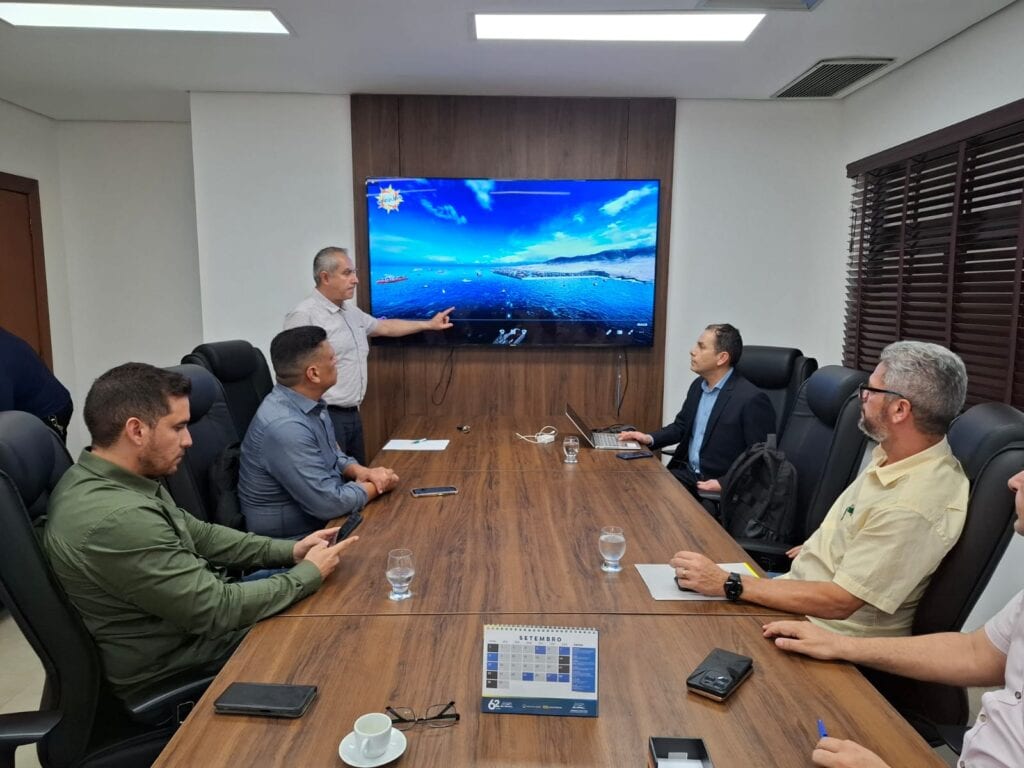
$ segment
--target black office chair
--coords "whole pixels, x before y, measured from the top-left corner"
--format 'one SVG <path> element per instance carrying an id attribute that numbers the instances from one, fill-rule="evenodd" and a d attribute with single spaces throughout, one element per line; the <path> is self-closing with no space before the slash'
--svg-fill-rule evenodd
<path id="1" fill-rule="evenodd" d="M 1013 494 L 1006 487 L 1010 477 L 1024 468 L 1024 414 L 1009 405 L 998 403 L 982 403 L 972 407 L 954 421 L 947 436 L 952 450 L 960 461 L 971 485 L 966 521 L 961 537 L 936 570 L 916 610 L 912 630 L 913 635 L 960 631 L 987 585 L 1013 534 L 1013 524 L 1016 517 Z M 946 741 L 959 753 L 959 745 L 950 741 L 958 734 L 960 742 L 969 716 L 967 696 L 963 688 L 920 682 L 871 670 L 863 670 L 868 678 L 922 735 L 934 745 Z M 935 726 L 957 726 L 953 729 Z"/>
<path id="2" fill-rule="evenodd" d="M 35 417 L 20 411 L 0 412 L 0 559 L 0 595 L 43 666 L 46 679 L 39 711 L 0 715 L 0 768 L 12 768 L 16 746 L 35 743 L 43 768 L 134 768 L 151 764 L 177 727 L 179 706 L 196 701 L 212 680 L 213 674 L 180 676 L 161 682 L 123 703 L 114 698 L 105 684 L 96 645 L 54 576 L 37 539 L 34 524 L 42 521 L 52 490 L 72 462 L 60 438 Z"/>
<path id="3" fill-rule="evenodd" d="M 784 555 L 788 549 L 801 543 L 817 529 L 835 500 L 856 476 L 859 470 L 867 440 L 859 428 L 860 408 L 857 387 L 868 380 L 868 373 L 839 366 L 826 366 L 814 372 L 803 385 L 778 446 L 797 471 L 797 526 L 791 541 L 775 543 L 758 540 L 736 539 L 767 571 L 780 572 L 789 571 L 790 559 Z"/>
<path id="4" fill-rule="evenodd" d="M 201 344 L 181 359 L 181 364 L 195 364 L 207 369 L 221 382 L 237 434 L 243 438 L 251 420 L 264 397 L 269 393 L 273 386 L 269 368 L 261 351 L 243 339 Z"/>
<path id="5" fill-rule="evenodd" d="M 785 426 L 798 397 L 801 386 L 818 368 L 817 360 L 805 357 L 799 349 L 770 346 L 746 345 L 736 366 L 736 371 L 768 395 L 776 412 L 777 428 L 777 440 L 781 440 Z"/>
<path id="6" fill-rule="evenodd" d="M 165 478 L 166 486 L 175 502 L 198 519 L 244 530 L 244 520 L 239 511 L 237 499 L 233 505 L 223 497 L 224 489 L 215 488 L 216 483 L 211 479 L 211 470 L 216 471 L 226 452 L 233 447 L 237 451 L 239 439 L 221 384 L 209 370 L 197 365 L 181 365 L 166 368 L 189 378 L 191 382 L 189 430 L 193 441 L 177 471 Z"/>

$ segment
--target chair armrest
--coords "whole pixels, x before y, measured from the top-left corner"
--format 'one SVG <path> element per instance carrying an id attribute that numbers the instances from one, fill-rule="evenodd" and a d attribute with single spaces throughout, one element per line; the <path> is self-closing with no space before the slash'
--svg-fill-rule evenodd
<path id="1" fill-rule="evenodd" d="M 945 742 L 946 746 L 958 755 L 962 752 L 964 737 L 969 727 L 962 725 L 954 724 L 952 725 L 936 725 L 935 730 L 940 738 Z"/>
<path id="2" fill-rule="evenodd" d="M 34 711 L 0 714 L 0 768 L 14 768 L 14 753 L 17 747 L 39 742 L 55 727 L 62 717 L 62 713 L 58 711 Z"/>
<path id="3" fill-rule="evenodd" d="M 140 722 L 157 725 L 173 722 L 181 722 L 212 682 L 216 675 L 214 671 L 204 669 L 200 671 L 193 670 L 169 677 L 125 698 L 123 702 L 131 718 Z"/>
<path id="4" fill-rule="evenodd" d="M 764 570 L 773 573 L 789 572 L 792 561 L 785 553 L 795 545 L 793 543 L 775 542 L 739 538 L 735 541 L 755 560 L 759 563 Z"/>

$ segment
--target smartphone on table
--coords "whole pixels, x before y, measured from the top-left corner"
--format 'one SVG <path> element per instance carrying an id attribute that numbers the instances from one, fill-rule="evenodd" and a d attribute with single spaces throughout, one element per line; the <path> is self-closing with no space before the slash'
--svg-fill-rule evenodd
<path id="1" fill-rule="evenodd" d="M 616 453 L 616 457 L 620 459 L 627 460 L 649 458 L 655 455 L 651 452 L 642 450 L 637 451 L 629 451 Z"/>
<path id="2" fill-rule="evenodd" d="M 440 496 L 457 494 L 459 490 L 454 486 L 436 486 L 434 487 L 424 487 L 411 489 L 411 495 L 414 497 Z"/>

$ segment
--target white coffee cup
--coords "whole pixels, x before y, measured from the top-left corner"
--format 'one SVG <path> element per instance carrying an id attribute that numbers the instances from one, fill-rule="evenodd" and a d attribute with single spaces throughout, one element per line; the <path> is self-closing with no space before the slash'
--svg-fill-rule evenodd
<path id="1" fill-rule="evenodd" d="M 389 716 L 383 713 L 369 713 L 361 716 L 356 720 L 353 727 L 359 752 L 366 758 L 377 758 L 385 753 L 390 742 L 392 727 L 392 722 Z"/>

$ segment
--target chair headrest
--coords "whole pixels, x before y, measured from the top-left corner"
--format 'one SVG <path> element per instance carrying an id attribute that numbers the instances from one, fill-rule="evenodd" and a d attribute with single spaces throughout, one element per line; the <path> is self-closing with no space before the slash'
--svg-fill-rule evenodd
<path id="1" fill-rule="evenodd" d="M 821 367 L 807 379 L 804 385 L 808 405 L 817 418 L 831 427 L 835 426 L 845 403 L 857 389 L 858 385 L 867 380 L 868 373 L 835 365 Z"/>
<path id="2" fill-rule="evenodd" d="M 220 383 L 212 373 L 199 365 L 187 364 L 167 367 L 167 370 L 181 374 L 190 380 L 192 386 L 189 398 L 190 415 L 189 424 L 194 424 L 206 415 L 218 397 L 223 400 Z"/>
<path id="3" fill-rule="evenodd" d="M 762 389 L 775 389 L 784 388 L 789 385 L 797 359 L 802 356 L 802 352 L 795 348 L 750 345 L 744 347 L 737 368 L 744 378 Z"/>
<path id="4" fill-rule="evenodd" d="M 952 451 L 960 462 L 969 480 L 973 481 L 992 455 L 1010 443 L 1024 441 L 1024 413 L 1007 404 L 990 402 L 974 405 L 954 420 L 947 436 Z"/>
<path id="5" fill-rule="evenodd" d="M 21 411 L 0 412 L 0 470 L 8 475 L 17 487 L 26 508 L 34 518 L 45 512 L 45 500 L 61 476 L 71 465 L 71 460 L 56 434 L 35 416 Z"/>
<path id="6" fill-rule="evenodd" d="M 247 340 L 230 340 L 221 342 L 205 343 L 195 348 L 194 353 L 204 356 L 210 362 L 210 367 L 218 379 L 224 382 L 232 382 L 247 378 L 256 371 L 259 361 L 254 348 Z"/>

